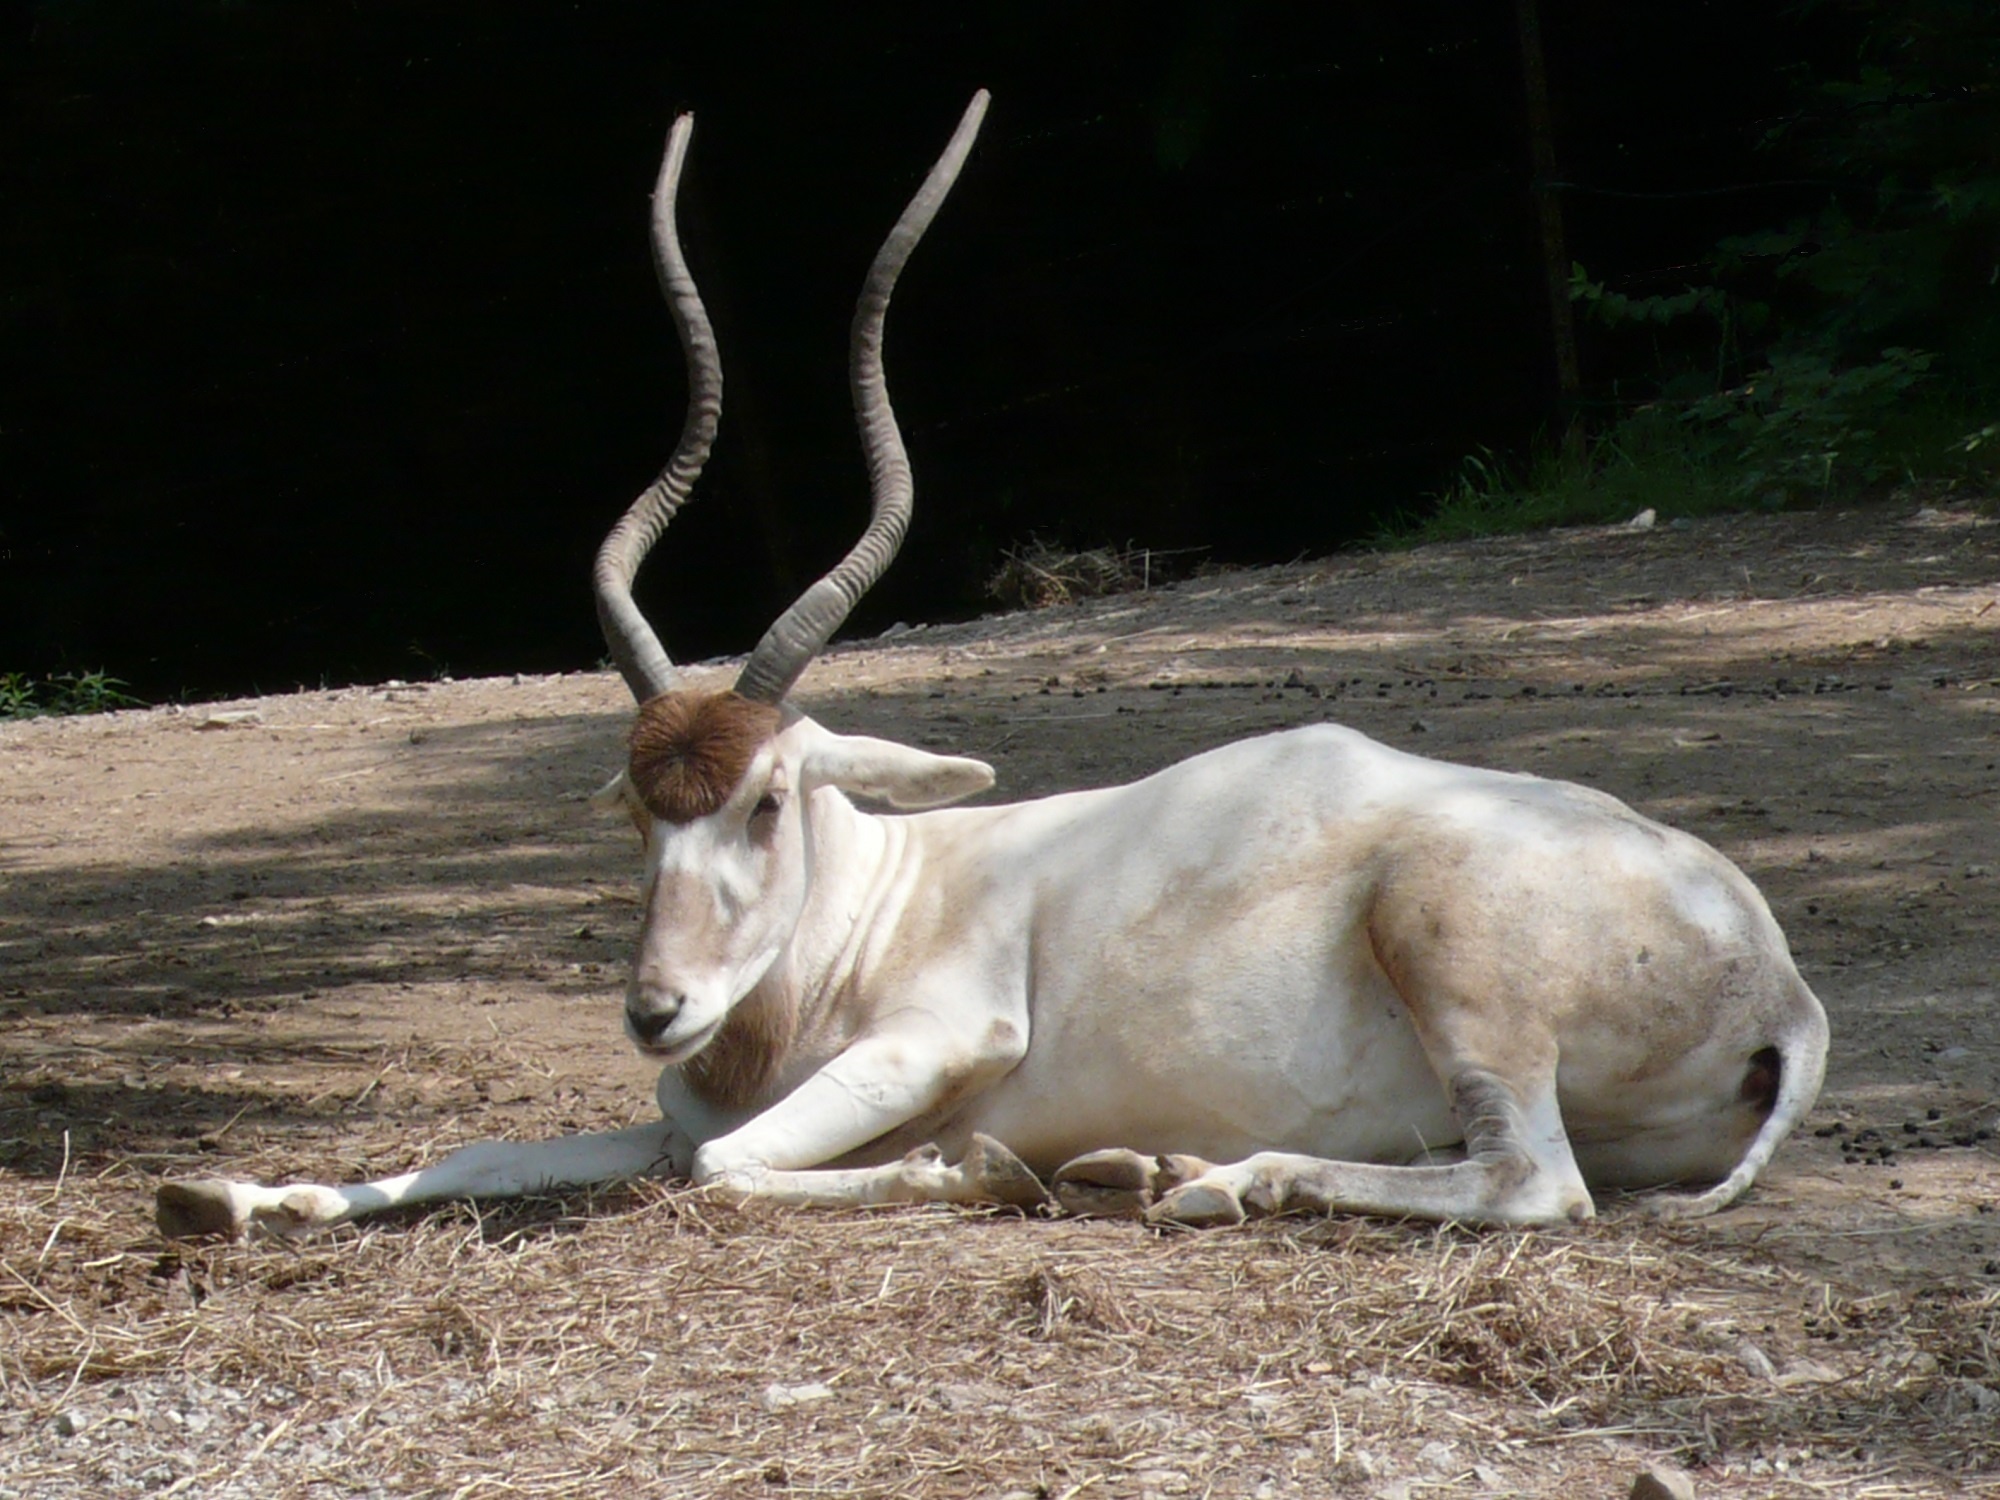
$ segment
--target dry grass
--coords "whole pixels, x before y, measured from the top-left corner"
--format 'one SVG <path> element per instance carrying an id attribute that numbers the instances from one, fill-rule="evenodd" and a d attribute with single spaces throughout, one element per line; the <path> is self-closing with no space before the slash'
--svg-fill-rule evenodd
<path id="1" fill-rule="evenodd" d="M 1971 1385 L 2000 1378 L 2000 1300 L 1993 1293 L 1851 1300 L 1698 1233 L 1615 1221 L 1566 1234 L 1487 1234 L 1346 1222 L 1286 1221 L 1202 1236 L 930 1210 L 835 1214 L 730 1207 L 694 1193 L 651 1189 L 402 1220 L 305 1244 L 165 1247 L 140 1235 L 142 1203 L 133 1191 L 15 1181 L 0 1234 L 1 1363 L 18 1451 L 0 1476 L 37 1495 L 115 1492 L 104 1465 L 117 1440 L 211 1409 L 224 1415 L 141 1486 L 157 1493 L 517 1495 L 855 1493 L 890 1496 L 1322 1493 L 1399 1474 L 1438 1493 L 1624 1493 L 1635 1448 L 1700 1468 L 1704 1494 L 1844 1493 L 1964 1493 L 2000 1463 L 2000 1428 Z M 53 1419 L 82 1409 L 97 1426 L 62 1440 Z M 1787 1478 L 1809 1453 L 1813 1480 Z"/>
<path id="2" fill-rule="evenodd" d="M 1069 550 L 1038 537 L 1006 549 L 1001 566 L 987 582 L 986 593 L 996 601 L 1013 608 L 1040 609 L 1090 598 L 1142 591 L 1181 576 L 1187 559 L 1204 548 L 1167 551 L 1133 547 Z"/>

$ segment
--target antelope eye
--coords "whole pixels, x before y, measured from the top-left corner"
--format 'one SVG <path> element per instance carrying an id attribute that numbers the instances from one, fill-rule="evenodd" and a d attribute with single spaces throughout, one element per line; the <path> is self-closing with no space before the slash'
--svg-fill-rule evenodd
<path id="1" fill-rule="evenodd" d="M 783 803 L 782 794 L 767 791 L 758 801 L 753 809 L 752 816 L 754 820 L 774 816 L 781 810 Z"/>

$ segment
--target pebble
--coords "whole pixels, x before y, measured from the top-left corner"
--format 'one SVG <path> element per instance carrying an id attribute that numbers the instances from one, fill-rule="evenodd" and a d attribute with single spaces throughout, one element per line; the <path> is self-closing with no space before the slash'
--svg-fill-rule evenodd
<path id="1" fill-rule="evenodd" d="M 1752 1375 L 1767 1380 L 1775 1380 L 1777 1376 L 1776 1368 L 1769 1356 L 1754 1343 L 1744 1341 L 1735 1348 L 1736 1357 Z"/>
<path id="2" fill-rule="evenodd" d="M 765 1410 L 774 1412 L 831 1399 L 834 1393 L 830 1387 L 820 1381 L 792 1385 L 773 1383 L 764 1390 L 761 1401 Z"/>
<path id="3" fill-rule="evenodd" d="M 1454 1444 L 1441 1440 L 1431 1440 L 1422 1446 L 1416 1456 L 1416 1464 L 1434 1471 L 1441 1471 L 1454 1465 L 1456 1449 Z"/>
<path id="4" fill-rule="evenodd" d="M 1695 1489 L 1691 1478 L 1680 1470 L 1664 1465 L 1649 1465 L 1636 1476 L 1630 1492 L 1630 1500 L 1695 1500 Z"/>

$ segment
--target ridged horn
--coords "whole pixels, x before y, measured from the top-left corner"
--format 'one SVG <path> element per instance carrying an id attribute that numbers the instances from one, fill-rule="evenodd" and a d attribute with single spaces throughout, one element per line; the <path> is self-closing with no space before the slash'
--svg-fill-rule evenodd
<path id="1" fill-rule="evenodd" d="M 892 563 L 912 514 L 914 490 L 909 463 L 887 391 L 882 352 L 884 318 L 898 276 L 953 185 L 975 139 L 990 100 L 984 89 L 974 95 L 951 139 L 878 251 L 858 300 L 851 335 L 849 380 L 870 480 L 873 515 L 861 538 L 839 564 L 802 594 L 766 632 L 734 685 L 738 694 L 760 702 L 779 703 L 864 594 Z"/>
<path id="2" fill-rule="evenodd" d="M 609 531 L 596 556 L 592 575 L 597 611 L 610 657 L 640 703 L 672 689 L 678 678 L 670 658 L 633 599 L 631 585 L 640 564 L 692 490 L 711 451 L 720 416 L 723 376 L 714 332 L 682 252 L 674 214 L 677 191 L 694 117 L 683 113 L 672 126 L 652 200 L 652 238 L 656 274 L 684 352 L 688 390 L 687 410 L 678 445 L 668 464 Z"/>

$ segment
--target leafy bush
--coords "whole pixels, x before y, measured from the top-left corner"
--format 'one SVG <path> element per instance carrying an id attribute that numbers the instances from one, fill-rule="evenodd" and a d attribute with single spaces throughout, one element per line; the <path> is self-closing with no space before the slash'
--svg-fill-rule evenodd
<path id="1" fill-rule="evenodd" d="M 1741 466 L 1731 483 L 1738 496 L 1776 505 L 1806 493 L 1823 497 L 1834 492 L 1836 477 L 1867 486 L 1892 475 L 1895 462 L 1879 443 L 1881 424 L 1931 366 L 1932 354 L 1901 347 L 1888 347 L 1875 360 L 1837 370 L 1824 350 L 1772 351 L 1766 369 L 1740 385 L 1689 403 L 1681 415 L 1688 424 L 1717 426 L 1742 443 L 1735 456 Z"/>
<path id="2" fill-rule="evenodd" d="M 1990 0 L 1892 0 L 1866 10 L 1866 40 L 1854 77 L 1802 77 L 1797 109 L 1765 137 L 1763 149 L 1826 188 L 1826 202 L 1812 214 L 1721 240 L 1710 258 L 1711 281 L 1646 295 L 1623 292 L 1573 267 L 1570 295 L 1599 334 L 1598 364 L 1617 369 L 1599 433 L 1538 446 L 1520 467 L 1477 453 L 1433 501 L 1433 514 L 1390 530 L 1425 537 L 1626 518 L 1650 507 L 1666 518 L 1709 510 L 1861 498 L 1890 482 L 1990 485 L 2000 397 L 2000 162 L 1992 148 L 2000 136 L 2000 29 L 1992 25 Z"/>

